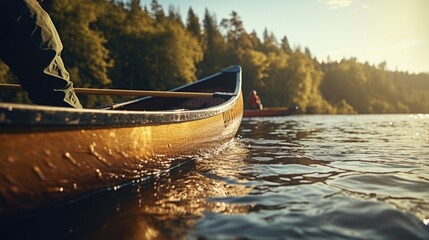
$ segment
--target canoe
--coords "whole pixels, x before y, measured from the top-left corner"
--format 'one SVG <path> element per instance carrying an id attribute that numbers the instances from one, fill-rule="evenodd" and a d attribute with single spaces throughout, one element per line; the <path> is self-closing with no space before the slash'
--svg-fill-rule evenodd
<path id="1" fill-rule="evenodd" d="M 0 103 L 0 213 L 48 208 L 60 204 L 107 189 L 116 189 L 126 183 L 135 182 L 167 172 L 190 160 L 215 151 L 234 137 L 241 122 L 243 111 L 243 99 L 241 89 L 241 67 L 233 66 L 213 75 L 170 91 L 219 93 L 210 98 L 194 97 L 145 97 L 99 109 L 78 109 L 10 103 Z"/>
<path id="2" fill-rule="evenodd" d="M 245 109 L 243 115 L 243 117 L 264 117 L 283 116 L 287 116 L 292 114 L 298 110 L 298 107 L 294 107 L 290 108 L 286 107 L 271 107 L 269 108 L 265 108 L 261 110 L 257 110 Z"/>

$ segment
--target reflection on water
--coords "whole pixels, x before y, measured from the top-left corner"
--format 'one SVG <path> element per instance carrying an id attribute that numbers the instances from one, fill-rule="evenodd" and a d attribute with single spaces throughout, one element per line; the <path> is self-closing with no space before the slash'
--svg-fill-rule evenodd
<path id="1" fill-rule="evenodd" d="M 281 118 L 264 118 L 244 119 L 237 138 L 216 153 L 208 154 L 172 173 L 149 183 L 136 185 L 105 193 L 44 213 L 1 222 L 0 238 L 50 239 L 429 239 L 429 115 L 346 115 L 342 116 L 293 116 Z"/>
<path id="2" fill-rule="evenodd" d="M 243 168 L 244 163 L 243 159 L 246 155 L 247 150 L 241 146 L 234 140 L 214 155 L 203 156 L 197 160 L 191 161 L 174 172 L 160 176 L 152 181 L 141 184 L 136 184 L 113 191 L 101 193 L 92 197 L 58 208 L 42 212 L 2 218 L 0 222 L 0 239 L 182 239 L 192 228 L 196 221 L 208 211 L 221 214 L 243 214 L 249 211 L 250 206 L 239 204 L 231 204 L 218 200 L 225 197 L 247 195 L 253 187 L 246 185 L 246 181 L 235 177 L 238 169 Z"/>
<path id="3" fill-rule="evenodd" d="M 372 238 L 401 239 L 408 238 L 427 239 L 429 235 L 427 223 L 429 216 L 429 115 L 360 115 L 358 116 L 296 116 L 288 118 L 250 119 L 244 121 L 240 132 L 243 141 L 250 150 L 247 168 L 252 174 L 249 178 L 259 183 L 250 194 L 256 206 L 261 205 L 260 209 L 276 209 L 276 211 L 264 211 L 264 216 L 277 224 L 267 226 L 263 225 L 252 234 L 245 236 L 268 236 L 260 233 L 291 238 L 329 238 L 333 237 L 365 239 Z"/>

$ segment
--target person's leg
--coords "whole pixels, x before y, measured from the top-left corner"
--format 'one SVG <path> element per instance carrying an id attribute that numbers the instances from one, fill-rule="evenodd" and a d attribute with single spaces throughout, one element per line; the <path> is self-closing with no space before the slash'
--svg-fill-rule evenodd
<path id="1" fill-rule="evenodd" d="M 2 34 L 0 52 L 0 56 L 3 60 L 19 78 L 22 86 L 29 94 L 29 98 L 36 104 L 82 108 L 82 107 L 73 89 L 73 85 L 69 78 L 69 74 L 66 69 L 60 55 L 63 47 L 58 34 L 49 16 L 35 0 L 20 0 L 10 1 L 6 0 L 1 2 L 0 13 L 0 27 Z"/>

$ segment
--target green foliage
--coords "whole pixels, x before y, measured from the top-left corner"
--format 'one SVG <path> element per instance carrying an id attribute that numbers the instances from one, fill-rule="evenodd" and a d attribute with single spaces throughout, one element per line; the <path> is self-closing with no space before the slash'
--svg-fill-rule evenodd
<path id="1" fill-rule="evenodd" d="M 252 50 L 244 52 L 241 56 L 240 64 L 242 68 L 243 73 L 242 74 L 243 79 L 246 79 L 243 83 L 243 93 L 250 93 L 254 89 L 260 89 L 264 88 L 265 84 L 263 81 L 266 77 L 266 69 L 268 68 L 268 64 L 267 57 L 264 53 Z"/>
<path id="2" fill-rule="evenodd" d="M 0 59 L 0 83 L 11 83 L 13 82 L 13 78 L 9 69 L 6 64 L 2 61 Z"/>
<path id="3" fill-rule="evenodd" d="M 188 14 L 186 27 L 187 31 L 188 31 L 192 34 L 200 41 L 202 40 L 202 31 L 199 19 L 197 15 L 195 13 L 191 7 L 188 11 Z"/>
<path id="4" fill-rule="evenodd" d="M 5 102 L 17 102 L 30 103 L 30 101 L 28 98 L 26 93 L 22 92 L 18 93 L 12 92 L 0 91 L 0 99 Z M 13 75 L 9 68 L 4 62 L 0 60 L 0 83 L 17 83 L 18 81 L 15 75 Z"/>
<path id="5" fill-rule="evenodd" d="M 168 23 L 163 27 L 164 31 L 160 32 L 157 37 L 157 43 L 154 47 L 154 55 L 157 65 L 149 78 L 152 84 L 149 88 L 161 89 L 165 89 L 191 82 L 196 79 L 196 64 L 202 59 L 203 53 L 197 39 L 190 33 L 176 23 Z"/>
<path id="6" fill-rule="evenodd" d="M 336 105 L 342 102 L 346 103 L 359 113 L 406 113 L 429 112 L 428 95 L 429 97 L 429 74 L 412 74 L 397 72 L 392 72 L 385 70 L 386 63 L 381 63 L 376 67 L 360 63 L 355 59 L 345 59 L 340 62 L 336 62 L 323 64 L 325 75 L 321 88 L 323 95 L 331 104 Z"/>
<path id="7" fill-rule="evenodd" d="M 404 72 L 392 72 L 386 69 L 387 63 L 383 62 L 375 66 L 359 62 L 353 58 L 334 62 L 320 63 L 313 57 L 309 47 L 292 49 L 285 35 L 279 43 L 274 35 L 267 28 L 260 39 L 254 30 L 248 34 L 238 13 L 233 11 L 229 17 L 218 22 L 213 14 L 206 10 L 201 22 L 191 7 L 187 13 L 186 24 L 183 24 L 179 11 L 173 6 L 169 6 L 167 15 L 157 0 L 152 0 L 149 6 L 142 6 L 140 0 L 65 0 L 59 1 L 45 0 L 42 5 L 50 14 L 60 34 L 64 45 L 63 58 L 72 80 L 77 87 L 88 87 L 134 89 L 149 89 L 163 90 L 172 88 L 216 72 L 231 65 L 241 65 L 243 69 L 243 87 L 244 95 L 256 88 L 265 106 L 299 106 L 303 113 L 406 113 L 429 112 L 429 73 L 411 74 Z M 86 107 L 124 100 L 122 98 L 79 96 Z M 16 82 L 15 77 L 5 65 L 0 62 L 0 82 Z M 5 101 L 12 100 L 26 102 L 25 95 L 1 93 L 0 97 Z"/>
<path id="8" fill-rule="evenodd" d="M 227 56 L 228 52 L 226 42 L 220 32 L 218 24 L 216 23 L 216 19 L 206 8 L 205 15 L 203 21 L 203 39 L 202 43 L 203 53 L 203 57 L 202 61 L 198 65 L 198 76 L 205 76 L 216 72 L 228 66 L 230 63 L 226 56 Z"/>
<path id="9" fill-rule="evenodd" d="M 76 86 L 87 87 L 106 87 L 112 82 L 108 75 L 108 69 L 112 67 L 113 62 L 109 57 L 109 51 L 105 46 L 106 40 L 102 32 L 98 30 L 96 25 L 99 18 L 106 12 L 107 2 L 103 0 L 64 0 L 60 1 L 48 1 L 46 7 L 50 14 L 58 30 L 65 47 L 62 54 L 66 66 L 70 73 L 71 79 Z M 100 104 L 106 98 L 82 96 L 82 99 L 86 106 Z"/>

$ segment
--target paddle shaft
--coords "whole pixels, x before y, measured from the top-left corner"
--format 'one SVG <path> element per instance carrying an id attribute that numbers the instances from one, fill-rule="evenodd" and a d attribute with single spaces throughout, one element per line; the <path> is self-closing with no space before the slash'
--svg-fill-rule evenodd
<path id="1" fill-rule="evenodd" d="M 122 96 L 143 96 L 164 97 L 168 97 L 191 98 L 199 97 L 204 98 L 209 98 L 217 96 L 226 95 L 232 96 L 230 93 L 210 93 L 188 92 L 180 92 L 158 91 L 136 90 L 110 89 L 83 88 L 82 88 L 73 88 L 77 94 L 92 95 L 99 95 Z M 0 89 L 4 91 L 25 91 L 20 85 L 16 84 L 0 84 Z"/>

